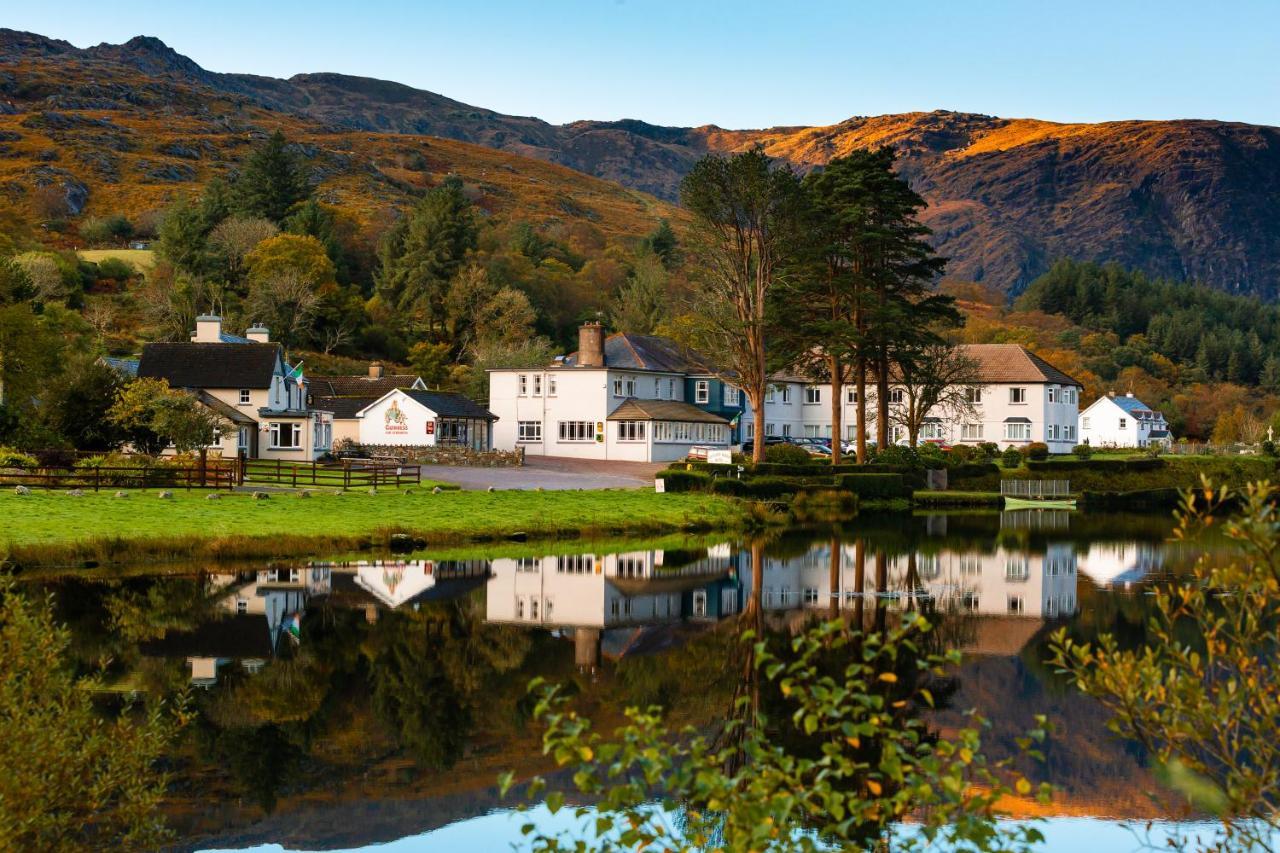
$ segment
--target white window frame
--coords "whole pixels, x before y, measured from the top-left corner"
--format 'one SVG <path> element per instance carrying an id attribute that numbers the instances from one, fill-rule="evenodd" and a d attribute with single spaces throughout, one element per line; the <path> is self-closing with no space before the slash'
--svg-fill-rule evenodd
<path id="1" fill-rule="evenodd" d="M 821 404 L 821 387 L 816 385 L 810 385 L 805 387 L 805 401 L 806 405 L 816 405 Z"/>
<path id="2" fill-rule="evenodd" d="M 723 387 L 723 393 L 722 398 L 724 406 L 739 406 L 742 392 L 736 386 L 732 386 L 726 383 Z"/>
<path id="3" fill-rule="evenodd" d="M 517 422 L 517 443 L 540 443 L 542 440 L 542 432 L 543 422 L 540 420 L 522 420 Z"/>
<path id="4" fill-rule="evenodd" d="M 547 378 L 547 396 L 556 396 L 557 392 L 557 377 L 553 374 L 549 374 Z"/>
<path id="5" fill-rule="evenodd" d="M 964 423 L 961 427 L 961 441 L 982 441 L 984 437 L 984 423 Z"/>
<path id="6" fill-rule="evenodd" d="M 765 403 L 774 403 L 776 399 L 776 386 L 772 384 L 767 384 L 765 392 Z"/>
<path id="7" fill-rule="evenodd" d="M 1029 423 L 1011 422 L 1004 424 L 1004 438 L 1008 441 L 1031 441 L 1032 425 Z"/>
<path id="8" fill-rule="evenodd" d="M 1058 402 L 1058 389 L 1054 386 L 1047 386 L 1047 402 L 1051 404 Z"/>
<path id="9" fill-rule="evenodd" d="M 710 400 L 710 384 L 709 380 L 701 379 L 695 381 L 695 403 L 700 404 L 708 404 Z"/>
<path id="10" fill-rule="evenodd" d="M 532 396 L 538 397 L 542 395 L 542 374 L 532 374 Z"/>
<path id="11" fill-rule="evenodd" d="M 612 396 L 615 398 L 623 398 L 623 380 L 620 378 L 614 378 L 612 382 Z"/>
<path id="12" fill-rule="evenodd" d="M 641 420 L 624 420 L 622 421 L 617 421 L 617 440 L 620 442 L 641 442 L 645 441 L 646 435 L 646 422 Z"/>
<path id="13" fill-rule="evenodd" d="M 970 386 L 965 388 L 965 401 L 972 405 L 980 405 L 982 402 L 982 388 L 979 386 Z"/>
<path id="14" fill-rule="evenodd" d="M 243 388 L 238 391 L 238 405 L 243 406 L 247 406 L 251 404 L 251 389 Z"/>
<path id="15" fill-rule="evenodd" d="M 575 420 L 573 421 L 558 421 L 558 441 L 562 443 L 587 443 L 596 441 L 596 421 Z"/>
<path id="16" fill-rule="evenodd" d="M 270 450 L 295 450 L 302 449 L 302 437 L 301 424 L 293 422 L 270 422 Z M 289 444 L 281 444 L 280 439 L 287 432 L 295 443 Z"/>
<path id="17" fill-rule="evenodd" d="M 1025 405 L 1027 402 L 1027 387 L 1011 387 L 1009 390 L 1009 401 L 1010 405 Z"/>
<path id="18" fill-rule="evenodd" d="M 528 396 L 528 374 L 518 374 L 518 396 Z"/>
<path id="19" fill-rule="evenodd" d="M 858 396 L 856 386 L 847 386 L 845 393 L 845 400 L 846 404 L 853 405 L 858 402 Z"/>
<path id="20" fill-rule="evenodd" d="M 1124 416 L 1118 419 L 1118 429 L 1123 430 L 1127 430 L 1127 420 Z"/>
<path id="21" fill-rule="evenodd" d="M 903 388 L 892 388 L 889 392 L 889 402 L 892 404 L 902 404 L 905 399 L 905 394 Z"/>
<path id="22" fill-rule="evenodd" d="M 782 394 L 782 403 L 785 405 L 791 405 L 792 402 L 791 397 L 791 387 L 788 383 L 781 386 Z"/>

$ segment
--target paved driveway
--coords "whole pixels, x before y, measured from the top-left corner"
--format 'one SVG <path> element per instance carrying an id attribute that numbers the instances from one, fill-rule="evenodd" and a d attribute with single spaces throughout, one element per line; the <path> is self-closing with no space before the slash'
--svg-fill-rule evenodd
<path id="1" fill-rule="evenodd" d="M 498 468 L 432 465 L 423 465 L 422 478 L 456 483 L 465 490 L 484 490 L 491 486 L 497 489 L 538 489 L 555 490 L 652 487 L 655 473 L 666 466 L 660 463 L 617 462 L 550 457 L 526 457 L 526 466 Z"/>

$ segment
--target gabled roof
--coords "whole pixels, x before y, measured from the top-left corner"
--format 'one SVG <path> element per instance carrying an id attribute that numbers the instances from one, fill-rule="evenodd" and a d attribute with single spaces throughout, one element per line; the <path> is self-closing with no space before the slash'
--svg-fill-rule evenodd
<path id="1" fill-rule="evenodd" d="M 137 375 L 141 378 L 165 379 L 171 387 L 186 388 L 268 388 L 280 362 L 280 348 L 278 344 L 245 343 L 155 343 L 144 345 Z"/>
<path id="2" fill-rule="evenodd" d="M 408 374 L 403 375 L 386 375 L 376 378 L 365 376 L 333 376 L 329 377 L 311 376 L 308 379 L 313 394 L 328 397 L 363 397 L 372 400 L 379 398 L 392 390 L 403 388 L 408 389 L 420 381 L 419 376 Z"/>
<path id="3" fill-rule="evenodd" d="M 604 365 L 609 368 L 673 373 L 708 374 L 712 372 L 706 360 L 699 354 L 667 338 L 658 336 L 627 333 L 615 333 L 606 337 L 604 344 Z M 574 352 L 565 357 L 560 364 L 565 367 L 577 367 L 578 352 Z"/>
<path id="4" fill-rule="evenodd" d="M 335 419 L 354 419 L 357 413 L 367 407 L 380 398 L 364 396 L 366 397 L 313 397 L 311 408 L 321 411 L 327 411 L 332 413 Z"/>
<path id="5" fill-rule="evenodd" d="M 235 614 L 200 623 L 188 630 L 167 632 L 163 638 L 144 642 L 140 646 L 141 654 L 152 657 L 185 657 L 189 656 L 239 658 L 271 658 L 273 651 L 269 626 L 265 616 L 250 614 Z"/>
<path id="6" fill-rule="evenodd" d="M 977 364 L 978 372 L 983 383 L 1009 383 L 1013 382 L 1046 383 L 1084 387 L 1079 382 L 1020 345 L 1014 344 L 969 344 L 960 346 L 961 351 Z"/>
<path id="7" fill-rule="evenodd" d="M 432 411 L 439 417 L 480 419 L 492 421 L 498 420 L 497 416 L 462 394 L 451 392 L 416 390 L 411 389 L 393 389 L 360 409 L 361 413 L 395 393 L 400 393 Z"/>
<path id="8" fill-rule="evenodd" d="M 101 363 L 114 370 L 123 377 L 128 378 L 133 378 L 137 377 L 139 361 L 136 359 L 118 358 L 105 356 L 100 358 Z"/>
<path id="9" fill-rule="evenodd" d="M 1135 397 L 1124 395 L 1116 395 L 1108 398 L 1120 408 L 1124 411 L 1135 416 L 1139 415 L 1156 414 L 1156 411 L 1147 406 L 1140 400 Z"/>
<path id="10" fill-rule="evenodd" d="M 729 424 L 725 419 L 690 404 L 676 401 L 643 400 L 629 397 L 608 416 L 609 421 L 626 420 L 641 420 L 707 423 L 725 425 Z"/>

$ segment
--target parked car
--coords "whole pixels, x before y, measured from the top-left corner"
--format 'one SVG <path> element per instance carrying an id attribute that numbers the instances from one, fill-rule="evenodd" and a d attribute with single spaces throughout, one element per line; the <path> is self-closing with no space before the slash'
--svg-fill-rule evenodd
<path id="1" fill-rule="evenodd" d="M 792 443 L 800 447 L 815 456 L 831 456 L 831 451 L 829 444 L 818 438 L 808 438 L 798 437 L 791 440 Z"/>
<path id="2" fill-rule="evenodd" d="M 789 438 L 781 436 L 766 436 L 764 440 L 764 446 L 767 448 L 774 445 L 788 443 Z M 747 456 L 751 456 L 754 451 L 754 440 L 749 439 L 742 444 L 742 453 Z"/>

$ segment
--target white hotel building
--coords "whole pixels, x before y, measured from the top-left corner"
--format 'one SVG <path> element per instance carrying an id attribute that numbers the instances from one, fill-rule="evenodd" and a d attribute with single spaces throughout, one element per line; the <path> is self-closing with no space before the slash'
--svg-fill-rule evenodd
<path id="1" fill-rule="evenodd" d="M 754 419 L 741 390 L 719 379 L 700 356 L 662 337 L 627 334 L 606 335 L 599 323 L 588 323 L 581 328 L 579 350 L 543 368 L 491 369 L 489 410 L 498 418 L 493 427 L 493 447 L 505 450 L 521 447 L 530 455 L 655 462 L 682 459 L 693 446 L 729 448 L 753 438 Z M 965 345 L 965 354 L 976 363 L 981 382 L 972 389 L 972 412 L 933 412 L 922 428 L 920 440 L 975 444 L 992 441 L 1003 448 L 1044 441 L 1053 453 L 1068 453 L 1076 443 L 1080 384 L 1025 348 L 1014 344 Z M 831 438 L 830 385 L 791 375 L 778 375 L 770 386 L 764 407 L 767 436 Z M 853 386 L 842 389 L 845 442 L 856 438 L 856 400 Z M 907 431 L 898 423 L 890 429 L 894 443 L 905 443 Z M 901 409 L 901 389 L 891 388 L 890 412 Z M 874 405 L 869 400 L 869 429 L 874 430 Z"/>

